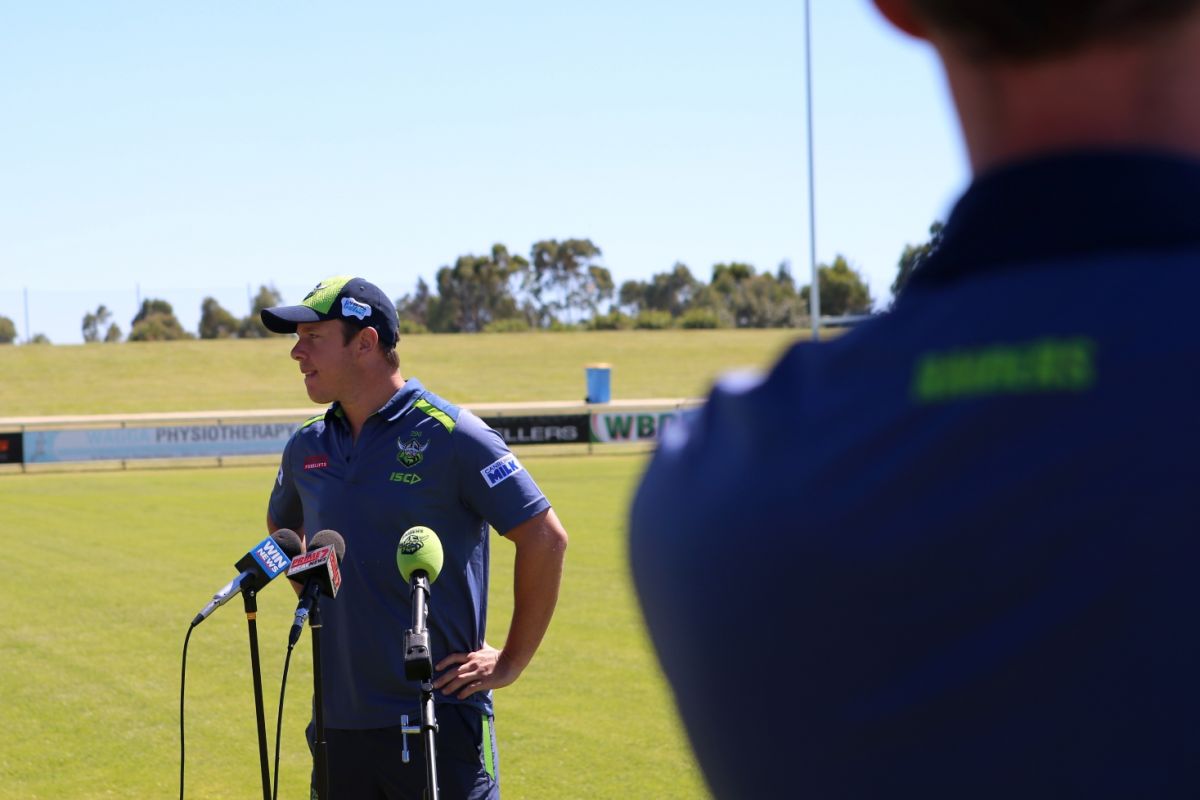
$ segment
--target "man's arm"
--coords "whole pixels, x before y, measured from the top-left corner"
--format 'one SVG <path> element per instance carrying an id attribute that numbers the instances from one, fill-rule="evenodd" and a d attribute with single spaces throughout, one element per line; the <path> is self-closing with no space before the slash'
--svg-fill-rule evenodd
<path id="1" fill-rule="evenodd" d="M 557 601 L 568 535 L 552 509 L 546 509 L 503 535 L 517 546 L 514 570 L 514 609 L 506 642 L 502 651 L 486 645 L 474 652 L 449 654 L 436 665 L 437 670 L 446 670 L 433 683 L 434 688 L 464 699 L 476 692 L 500 688 L 512 684 L 531 661 L 547 630 Z"/>
<path id="2" fill-rule="evenodd" d="M 275 522 L 268 511 L 266 518 L 267 533 L 270 534 L 284 527 Z M 299 536 L 301 543 L 303 549 L 307 546 L 303 525 L 292 529 Z"/>
<path id="3" fill-rule="evenodd" d="M 268 511 L 266 518 L 267 530 L 270 535 L 283 527 L 274 521 Z M 300 541 L 302 554 L 307 548 L 307 543 L 304 532 L 303 527 L 301 526 L 292 530 L 298 535 Z M 303 590 L 303 585 L 294 580 L 290 580 L 290 584 L 298 597 Z"/>

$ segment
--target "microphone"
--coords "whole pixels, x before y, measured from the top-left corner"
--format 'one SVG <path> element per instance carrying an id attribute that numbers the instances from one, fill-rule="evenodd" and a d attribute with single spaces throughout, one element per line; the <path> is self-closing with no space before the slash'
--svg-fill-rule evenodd
<path id="1" fill-rule="evenodd" d="M 298 535 L 290 529 L 280 528 L 253 548 L 233 566 L 241 572 L 238 576 L 215 593 L 212 599 L 196 616 L 191 623 L 192 627 L 198 625 L 214 611 L 242 590 L 259 590 L 290 566 L 292 558 L 300 554 L 302 546 Z"/>
<path id="2" fill-rule="evenodd" d="M 396 558 L 397 566 L 402 576 L 410 585 L 410 596 L 412 604 L 412 628 L 406 631 L 404 638 L 405 660 L 405 675 L 408 680 L 428 681 L 432 676 L 432 655 L 429 645 L 429 635 L 425 625 L 428 609 L 429 586 L 435 581 L 443 565 L 444 555 L 441 543 L 435 532 L 425 526 L 416 526 L 405 531 L 398 544 Z"/>
<path id="3" fill-rule="evenodd" d="M 444 554 L 439 538 L 433 530 L 423 526 L 416 526 L 405 531 L 398 544 L 396 558 L 397 566 L 404 580 L 410 582 L 423 572 L 431 584 L 435 581 L 443 565 Z"/>
<path id="4" fill-rule="evenodd" d="M 345 542 L 342 536 L 333 530 L 325 529 L 315 534 L 309 544 L 310 550 L 292 561 L 287 573 L 289 579 L 304 583 L 292 628 L 289 633 L 288 648 L 292 649 L 298 640 L 304 625 L 320 594 L 335 598 L 341 583 L 341 575 L 338 562 L 345 554 Z"/>

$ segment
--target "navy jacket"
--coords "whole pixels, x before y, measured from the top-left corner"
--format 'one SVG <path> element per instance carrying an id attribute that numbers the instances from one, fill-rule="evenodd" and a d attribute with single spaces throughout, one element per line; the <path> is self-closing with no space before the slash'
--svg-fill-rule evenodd
<path id="1" fill-rule="evenodd" d="M 1200 794 L 1200 579 L 1200 526 L 1195 519 L 1200 486 L 1200 327 L 1192 306 L 1200 295 L 1200 164 L 1152 153 L 1077 153 L 1015 165 L 980 177 L 955 207 L 939 247 L 892 310 L 831 343 L 795 345 L 763 380 L 720 383 L 701 412 L 668 432 L 635 498 L 631 529 L 632 568 L 650 630 L 701 765 L 718 797 L 1188 797 Z"/>

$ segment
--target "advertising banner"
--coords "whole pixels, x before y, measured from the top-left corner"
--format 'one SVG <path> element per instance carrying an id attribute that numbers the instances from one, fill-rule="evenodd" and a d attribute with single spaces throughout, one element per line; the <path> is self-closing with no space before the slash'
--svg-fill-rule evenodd
<path id="1" fill-rule="evenodd" d="M 500 417 L 484 417 L 483 421 L 498 432 L 508 445 L 556 444 L 571 443 L 587 443 L 589 432 L 589 418 L 587 414 L 569 415 L 516 416 Z"/>
<path id="2" fill-rule="evenodd" d="M 216 458 L 232 456 L 278 456 L 291 436 L 299 428 L 300 422 L 213 423 L 209 424 L 167 424 L 138 427 L 109 427 L 27 430 L 22 433 L 0 433 L 0 464 L 43 464 L 97 461 L 125 461 L 148 459 Z M 509 446 L 568 444 L 654 442 L 684 412 L 677 408 L 634 410 L 559 414 L 488 415 L 482 420 L 498 432 Z"/>
<path id="3" fill-rule="evenodd" d="M 22 463 L 23 459 L 23 443 L 22 434 L 17 432 L 0 433 L 0 464 L 15 464 Z"/>
<path id="4" fill-rule="evenodd" d="M 118 460 L 153 458 L 182 458 L 280 454 L 291 434 L 299 427 L 299 423 L 255 423 L 249 424 L 175 425 L 137 428 L 110 428 L 26 431 L 24 435 L 24 455 L 27 463 L 49 463 L 75 461 Z"/>
<path id="5" fill-rule="evenodd" d="M 641 411 L 618 413 L 614 412 L 594 413 L 591 419 L 591 433 L 593 442 L 613 443 L 657 441 L 663 431 L 681 415 L 679 409 L 659 412 Z"/>

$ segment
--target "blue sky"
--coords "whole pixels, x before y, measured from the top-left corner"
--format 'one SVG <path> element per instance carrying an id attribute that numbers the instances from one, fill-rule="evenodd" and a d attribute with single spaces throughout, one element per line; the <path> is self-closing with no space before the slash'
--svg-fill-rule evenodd
<path id="1" fill-rule="evenodd" d="M 58 343 L 79 343 L 81 316 L 103 302 L 127 332 L 139 296 L 168 299 L 187 328 L 194 330 L 203 296 L 214 295 L 236 315 L 248 312 L 247 288 L 273 282 L 291 303 L 324 276 L 362 274 L 398 297 L 463 253 L 484 252 L 497 241 L 522 254 L 541 238 L 589 237 L 599 245 L 615 280 L 644 279 L 681 261 L 706 280 L 714 263 L 739 260 L 769 271 L 788 259 L 800 284 L 808 282 L 809 254 L 803 4 L 797 0 L 575 4 L 537 0 L 421 5 L 397 2 L 100 3 L 51 1 L 10 5 L 0 18 L 0 99 L 7 119 L 0 129 L 0 313 Z M 885 304 L 902 247 L 920 241 L 965 185 L 969 175 L 943 83 L 929 49 L 889 29 L 866 0 L 812 0 L 818 261 L 843 253 L 866 278 L 878 304 Z"/>

